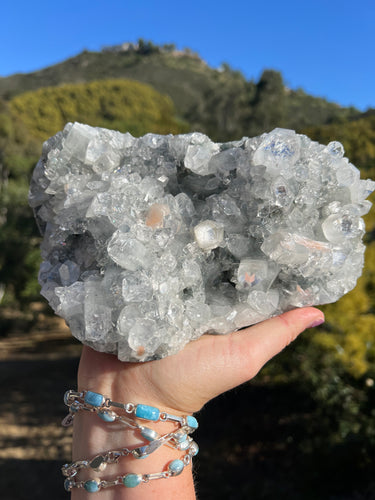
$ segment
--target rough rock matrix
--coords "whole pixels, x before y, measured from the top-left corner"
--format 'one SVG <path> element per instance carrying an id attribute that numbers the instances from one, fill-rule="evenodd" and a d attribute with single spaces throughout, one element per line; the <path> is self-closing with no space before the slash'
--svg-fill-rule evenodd
<path id="1" fill-rule="evenodd" d="M 44 237 L 42 245 L 43 261 L 39 276 L 43 294 L 55 311 L 66 320 L 74 336 L 98 350 L 117 354 L 120 360 L 142 361 L 159 358 L 175 353 L 188 342 L 207 332 L 224 334 L 296 307 L 333 302 L 354 287 L 363 267 L 364 246 L 361 241 L 365 230 L 362 217 L 372 206 L 366 199 L 375 187 L 375 181 L 360 179 L 359 171 L 345 158 L 342 145 L 336 141 L 324 146 L 290 130 L 278 129 L 258 137 L 217 144 L 201 133 L 174 136 L 146 135 L 136 140 L 132 135 L 72 123 L 44 144 L 42 156 L 34 171 L 29 199 Z"/>

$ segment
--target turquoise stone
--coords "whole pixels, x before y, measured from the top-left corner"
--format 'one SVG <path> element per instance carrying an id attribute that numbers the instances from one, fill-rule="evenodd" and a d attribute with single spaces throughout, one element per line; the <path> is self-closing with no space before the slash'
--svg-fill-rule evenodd
<path id="1" fill-rule="evenodd" d="M 84 397 L 84 402 L 92 406 L 97 407 L 101 406 L 104 402 L 105 401 L 105 397 L 101 394 L 90 391 L 87 391 Z"/>
<path id="2" fill-rule="evenodd" d="M 89 480 L 84 483 L 84 489 L 88 492 L 96 492 L 100 490 L 100 487 L 97 481 L 93 480 Z"/>
<path id="3" fill-rule="evenodd" d="M 188 416 L 186 417 L 187 423 L 187 425 L 193 429 L 197 429 L 198 427 L 198 422 L 196 418 L 192 416 Z"/>
<path id="4" fill-rule="evenodd" d="M 153 441 L 157 439 L 159 437 L 158 433 L 154 430 L 146 427 L 143 427 L 141 431 L 141 435 L 147 440 L 149 441 Z"/>
<path id="5" fill-rule="evenodd" d="M 69 493 L 74 485 L 74 481 L 72 479 L 68 478 L 64 480 L 64 489 Z"/>
<path id="6" fill-rule="evenodd" d="M 199 451 L 199 447 L 197 443 L 194 440 L 191 444 L 189 449 L 192 456 L 196 456 L 197 455 Z"/>
<path id="7" fill-rule="evenodd" d="M 136 417 L 148 420 L 155 421 L 159 420 L 160 415 L 160 411 L 157 408 L 150 406 L 142 404 L 138 404 L 136 408 L 135 415 Z"/>
<path id="8" fill-rule="evenodd" d="M 178 435 L 177 438 L 178 443 L 181 443 L 187 440 L 188 437 L 187 434 L 180 434 L 182 435 Z"/>
<path id="9" fill-rule="evenodd" d="M 133 488 L 134 487 L 138 486 L 141 482 L 141 476 L 137 474 L 128 474 L 122 478 L 122 481 L 125 487 Z"/>
<path id="10" fill-rule="evenodd" d="M 184 463 L 183 461 L 179 459 L 176 459 L 172 461 L 168 466 L 169 471 L 171 472 L 173 476 L 179 475 L 182 472 L 184 468 Z"/>
<path id="11" fill-rule="evenodd" d="M 97 414 L 103 421 L 108 422 L 112 422 L 116 419 L 116 415 L 114 412 L 106 410 L 101 410 L 97 412 Z"/>

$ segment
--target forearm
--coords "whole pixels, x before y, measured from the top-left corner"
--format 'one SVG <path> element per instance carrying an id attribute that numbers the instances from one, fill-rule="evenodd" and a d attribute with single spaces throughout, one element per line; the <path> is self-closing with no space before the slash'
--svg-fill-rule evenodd
<path id="1" fill-rule="evenodd" d="M 130 429 L 119 422 L 111 423 L 105 423 L 93 412 L 80 411 L 74 418 L 73 447 L 73 461 L 89 459 L 111 450 L 120 450 L 124 448 L 131 450 L 138 446 L 147 444 L 138 432 Z M 104 488 L 97 492 L 95 498 L 102 500 L 131 500 L 156 499 L 163 498 L 168 499 L 195 500 L 195 496 L 192 469 L 192 464 L 185 466 L 181 474 L 173 477 L 151 480 L 146 483 L 142 481 L 138 486 L 129 488 L 122 485 Z M 108 464 L 104 471 L 96 472 L 89 468 L 79 471 L 79 481 L 85 481 L 91 479 L 113 480 L 120 476 L 124 477 L 128 473 L 143 475 L 168 471 L 168 464 L 173 460 L 183 458 L 185 452 L 163 445 L 145 459 L 137 459 L 130 455 L 119 459 L 117 463 Z M 129 376 L 122 373 L 121 379 L 112 373 L 103 372 L 101 377 L 96 378 L 86 372 L 79 377 L 78 391 L 90 390 L 106 395 L 114 401 L 151 404 L 157 406 L 157 398 L 150 393 L 147 401 L 147 387 L 142 387 L 142 393 L 138 397 L 135 389 L 139 381 L 135 379 L 131 384 L 131 373 L 127 384 L 123 385 L 120 380 L 124 381 Z M 137 421 L 143 425 L 153 429 L 161 436 L 178 429 L 177 423 L 169 422 L 155 422 Z M 72 500 L 82 500 L 93 497 L 84 488 L 72 488 Z M 163 407 L 159 405 L 160 409 L 176 414 L 181 414 L 178 410 Z M 124 370 L 128 369 L 124 363 Z"/>
<path id="2" fill-rule="evenodd" d="M 252 378 L 266 362 L 290 343 L 304 329 L 321 324 L 324 318 L 321 312 L 313 308 L 306 308 L 291 311 L 239 332 L 221 336 L 202 336 L 199 340 L 190 343 L 178 354 L 159 360 L 146 363 L 123 363 L 114 356 L 97 352 L 85 346 L 82 353 L 78 379 L 78 391 L 88 390 L 106 395 L 114 401 L 154 406 L 173 415 L 188 415 L 200 410 L 204 404 L 220 394 Z M 142 460 L 133 458 L 131 451 L 140 444 L 139 434 L 100 421 L 98 415 L 82 411 L 75 418 L 74 431 L 73 460 L 89 459 L 101 453 L 125 447 L 129 448 L 128 456 L 119 458 L 118 463 L 109 465 L 100 475 L 91 470 L 90 476 L 98 476 L 106 480 L 121 478 L 128 473 L 140 474 L 135 478 L 142 479 L 141 474 L 167 472 L 170 461 L 181 459 L 184 454 L 182 450 L 178 451 L 176 442 L 172 449 L 164 445 Z M 182 500 L 194 500 L 195 496 L 191 464 L 186 464 L 181 475 L 144 482 L 133 488 L 120 485 L 100 490 L 95 497 L 104 500 L 151 500 L 160 498 Z M 174 431 L 178 424 L 171 422 L 159 422 L 146 426 L 154 429 L 161 435 Z M 73 488 L 73 500 L 83 500 L 91 497 L 83 488 Z M 88 479 L 88 469 L 83 469 L 71 481 L 84 481 Z M 193 456 L 194 450 L 189 448 Z"/>

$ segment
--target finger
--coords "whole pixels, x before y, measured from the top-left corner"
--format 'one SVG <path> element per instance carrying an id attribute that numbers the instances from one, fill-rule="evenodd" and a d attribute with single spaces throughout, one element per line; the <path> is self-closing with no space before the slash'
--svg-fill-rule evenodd
<path id="1" fill-rule="evenodd" d="M 294 340 L 303 331 L 307 328 L 316 326 L 324 321 L 324 316 L 322 312 L 315 308 L 310 307 L 293 310 L 250 327 L 223 337 L 216 337 L 215 348 L 211 350 L 211 354 L 216 360 L 216 367 L 217 373 L 222 373 L 226 375 L 221 378 L 222 392 L 241 384 L 254 377 L 265 364 Z"/>

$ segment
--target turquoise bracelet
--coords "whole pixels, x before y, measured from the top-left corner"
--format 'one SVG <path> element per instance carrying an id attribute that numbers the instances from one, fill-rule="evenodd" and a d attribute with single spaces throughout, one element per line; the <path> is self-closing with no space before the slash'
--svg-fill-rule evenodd
<path id="1" fill-rule="evenodd" d="M 96 492 L 102 489 L 120 485 L 131 488 L 152 480 L 172 477 L 180 474 L 186 465 L 191 463 L 192 457 L 196 456 L 199 450 L 197 443 L 189 436 L 199 426 L 196 418 L 190 415 L 184 416 L 175 416 L 149 405 L 129 403 L 125 404 L 116 402 L 101 394 L 91 391 L 84 391 L 78 392 L 70 390 L 64 394 L 64 402 L 69 408 L 69 413 L 61 423 L 65 426 L 71 425 L 75 414 L 82 410 L 96 413 L 104 422 L 109 423 L 117 421 L 135 430 L 139 431 L 141 435 L 149 444 L 139 446 L 133 449 L 124 448 L 120 450 L 110 451 L 98 455 L 89 460 L 80 460 L 63 466 L 61 470 L 65 477 L 64 486 L 67 492 L 75 488 L 82 488 L 89 492 Z M 81 469 L 86 468 L 99 472 L 104 470 L 108 464 L 117 463 L 121 457 L 131 456 L 135 458 L 146 458 L 163 445 L 186 452 L 182 459 L 172 460 L 167 466 L 166 470 L 158 473 L 144 474 L 127 473 L 112 480 L 105 480 L 96 478 L 83 481 L 77 480 L 77 475 Z M 138 423 L 136 419 L 148 420 L 153 422 L 162 421 L 176 422 L 179 426 L 177 430 L 161 436 L 154 430 Z M 125 411 L 126 415 L 119 414 L 109 408 L 119 408 Z"/>
<path id="2" fill-rule="evenodd" d="M 168 464 L 167 470 L 159 473 L 142 474 L 128 473 L 122 476 L 118 476 L 113 480 L 91 479 L 84 481 L 77 481 L 72 477 L 68 477 L 64 482 L 64 489 L 69 492 L 74 488 L 82 488 L 91 493 L 98 492 L 103 488 L 107 488 L 120 485 L 130 488 L 136 487 L 142 483 L 147 483 L 151 480 L 154 480 L 173 477 L 181 474 L 185 466 L 191 462 L 186 460 L 187 455 L 185 455 L 184 459 L 175 459 Z"/>
<path id="3" fill-rule="evenodd" d="M 143 404 L 126 403 L 118 403 L 103 395 L 92 391 L 85 391 L 77 392 L 70 390 L 64 394 L 64 402 L 69 408 L 69 413 L 62 423 L 64 426 L 71 425 L 75 413 L 80 410 L 84 410 L 96 412 L 101 419 L 105 421 L 115 421 L 114 412 L 108 411 L 109 407 L 114 407 L 122 409 L 131 417 L 155 422 L 160 421 L 169 421 L 178 423 L 182 426 L 186 426 L 194 430 L 198 428 L 198 423 L 195 417 L 190 415 L 182 416 L 173 415 L 162 411 L 155 407 Z M 129 426 L 138 427 L 134 422 L 129 422 Z"/>

